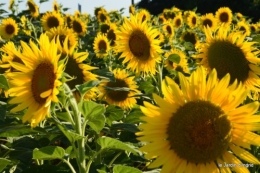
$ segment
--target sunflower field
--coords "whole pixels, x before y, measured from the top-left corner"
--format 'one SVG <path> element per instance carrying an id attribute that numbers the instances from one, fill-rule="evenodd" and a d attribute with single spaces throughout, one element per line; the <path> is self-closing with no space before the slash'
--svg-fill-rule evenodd
<path id="1" fill-rule="evenodd" d="M 38 5 L 32 0 L 26 0 L 27 9 L 19 9 L 19 1 L 11 0 L 8 9 L 1 8 L 5 5 L 0 3 L 0 172 L 7 173 L 167 173 L 218 173 L 245 172 L 260 173 L 260 114 L 259 110 L 260 88 L 260 21 L 254 24 L 250 17 L 233 11 L 228 7 L 222 7 L 212 13 L 200 14 L 195 9 L 183 10 L 174 6 L 164 10 L 160 15 L 151 15 L 146 9 L 138 9 L 133 5 L 128 8 L 130 16 L 123 16 L 124 9 L 108 11 L 103 7 L 95 7 L 93 16 L 76 10 L 74 14 L 69 14 L 64 6 L 55 1 L 49 11 L 41 13 Z M 41 0 L 41 4 L 47 0 Z"/>

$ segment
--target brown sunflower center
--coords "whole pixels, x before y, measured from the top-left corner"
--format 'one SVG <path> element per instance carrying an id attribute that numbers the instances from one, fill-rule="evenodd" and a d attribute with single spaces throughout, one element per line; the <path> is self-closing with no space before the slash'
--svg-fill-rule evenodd
<path id="1" fill-rule="evenodd" d="M 240 26 L 239 31 L 241 31 L 245 32 L 246 30 L 246 28 L 244 26 Z"/>
<path id="2" fill-rule="evenodd" d="M 257 29 L 253 26 L 250 26 L 250 30 L 253 32 L 257 31 L 255 30 Z"/>
<path id="3" fill-rule="evenodd" d="M 244 82 L 248 77 L 249 69 L 248 62 L 243 52 L 240 47 L 237 46 L 228 41 L 215 41 L 209 46 L 208 51 L 208 62 L 211 69 L 215 68 L 217 70 L 218 78 L 220 79 L 226 75 L 228 73 L 229 73 L 231 78 L 229 83 L 233 83 L 236 78 L 239 81 Z"/>
<path id="4" fill-rule="evenodd" d="M 181 26 L 181 20 L 179 18 L 175 21 L 175 25 L 177 28 Z"/>
<path id="5" fill-rule="evenodd" d="M 128 97 L 129 91 L 108 91 L 107 96 L 112 100 L 118 102 L 126 100 Z M 127 87 L 127 88 L 129 87 L 127 83 L 122 79 L 116 79 L 116 82 L 108 82 L 106 86 L 109 87 L 113 88 L 114 87 Z"/>
<path id="6" fill-rule="evenodd" d="M 7 25 L 6 25 L 5 29 L 6 33 L 10 35 L 13 34 L 14 34 L 15 30 L 15 27 L 13 25 L 9 24 Z"/>
<path id="7" fill-rule="evenodd" d="M 81 33 L 83 30 L 83 29 L 80 23 L 76 21 L 73 21 L 72 26 L 73 30 L 77 33 Z"/>
<path id="8" fill-rule="evenodd" d="M 110 42 L 111 47 L 112 46 L 115 45 L 116 36 L 114 32 L 114 30 L 110 29 L 107 34 L 107 37 Z"/>
<path id="9" fill-rule="evenodd" d="M 231 140 L 231 124 L 227 117 L 222 110 L 218 107 L 207 101 L 198 100 L 189 102 L 180 107 L 170 120 L 167 130 L 168 138 L 171 148 L 179 157 L 188 161 L 189 162 L 197 164 L 206 163 L 212 162 L 218 158 L 226 151 Z"/>
<path id="10" fill-rule="evenodd" d="M 107 33 L 107 32 L 110 28 L 111 27 L 107 24 L 102 24 L 100 28 L 102 29 L 100 29 L 102 33 L 105 33 L 103 34 Z"/>
<path id="11" fill-rule="evenodd" d="M 100 22 L 105 22 L 107 18 L 105 14 L 101 13 L 99 15 Z"/>
<path id="12" fill-rule="evenodd" d="M 143 15 L 142 20 L 143 23 L 146 19 L 146 15 Z"/>
<path id="13" fill-rule="evenodd" d="M 193 44 L 194 45 L 195 45 L 197 41 L 194 33 L 192 33 L 188 32 L 184 34 L 183 39 L 185 42 L 189 42 Z"/>
<path id="14" fill-rule="evenodd" d="M 192 17 L 192 20 L 191 21 L 193 25 L 196 25 L 197 21 L 196 17 Z"/>
<path id="15" fill-rule="evenodd" d="M 229 15 L 225 12 L 224 12 L 220 14 L 219 18 L 222 23 L 225 23 L 229 21 Z"/>
<path id="16" fill-rule="evenodd" d="M 107 50 L 107 45 L 105 41 L 104 40 L 100 40 L 98 44 L 98 47 L 101 52 L 102 50 L 105 51 Z"/>
<path id="17" fill-rule="evenodd" d="M 54 88 L 54 84 L 56 77 L 55 73 L 54 72 L 54 65 L 49 62 L 41 62 L 36 68 L 33 73 L 33 76 L 31 82 L 31 88 L 33 97 L 36 102 L 40 104 L 44 104 L 46 100 L 46 98 L 43 98 L 39 96 L 44 92 Z"/>
<path id="18" fill-rule="evenodd" d="M 203 21 L 203 26 L 208 27 L 206 26 L 212 27 L 213 24 L 211 20 L 210 19 L 206 19 L 204 20 Z"/>
<path id="19" fill-rule="evenodd" d="M 59 20 L 54 16 L 50 16 L 47 20 L 47 25 L 49 28 L 58 27 L 59 25 Z"/>
<path id="20" fill-rule="evenodd" d="M 34 3 L 33 5 L 32 3 L 28 1 L 27 4 L 29 8 L 29 10 L 33 13 L 37 12 L 36 11 L 36 7 L 35 9 Z"/>
<path id="21" fill-rule="evenodd" d="M 129 46 L 130 50 L 135 57 L 137 57 L 138 60 L 143 61 L 147 61 L 149 59 L 150 55 L 150 42 L 147 37 L 143 32 L 139 30 L 134 30 L 130 36 L 129 41 Z"/>
<path id="22" fill-rule="evenodd" d="M 74 77 L 74 79 L 67 82 L 67 83 L 71 89 L 74 89 L 76 85 L 79 85 L 84 83 L 84 75 L 82 71 L 83 70 L 79 68 L 79 64 L 76 61 L 76 60 L 71 57 L 69 57 L 68 60 L 65 70 L 65 72 L 71 76 L 72 77 Z"/>
<path id="23" fill-rule="evenodd" d="M 166 29 L 169 35 L 172 35 L 172 28 L 168 25 L 167 24 Z"/>

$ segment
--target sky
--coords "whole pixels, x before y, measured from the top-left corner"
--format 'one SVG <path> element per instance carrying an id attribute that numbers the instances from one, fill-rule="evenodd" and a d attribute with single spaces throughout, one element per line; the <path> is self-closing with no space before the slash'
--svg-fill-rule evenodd
<path id="1" fill-rule="evenodd" d="M 121 8 L 125 8 L 124 13 L 125 16 L 129 16 L 129 12 L 128 9 L 131 4 L 131 0 L 57 0 L 58 4 L 62 4 L 64 6 L 62 7 L 71 8 L 66 12 L 73 14 L 78 8 L 78 4 L 82 5 L 81 6 L 81 12 L 83 13 L 85 12 L 93 16 L 95 7 L 99 7 L 103 6 L 107 11 L 114 10 L 120 10 Z M 41 4 L 40 5 L 40 0 L 34 0 L 34 1 L 40 8 L 40 12 L 45 12 L 48 10 L 52 10 L 52 5 L 54 0 L 50 0 Z M 19 4 L 19 10 L 26 10 L 28 7 L 26 5 L 27 0 L 21 0 L 24 1 Z M 2 7 L 3 8 L 7 11 L 8 11 L 9 0 L 0 0 L 0 3 L 4 3 L 7 4 Z M 134 0 L 134 3 L 140 2 L 142 0 Z M 18 2 L 18 0 L 14 1 Z"/>

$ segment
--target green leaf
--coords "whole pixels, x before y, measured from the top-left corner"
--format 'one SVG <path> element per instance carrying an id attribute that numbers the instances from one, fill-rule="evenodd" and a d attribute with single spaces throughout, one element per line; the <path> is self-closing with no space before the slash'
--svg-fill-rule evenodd
<path id="1" fill-rule="evenodd" d="M 103 105 L 95 103 L 96 102 L 89 101 L 86 101 L 79 103 L 78 108 L 79 106 L 79 109 L 85 118 L 85 121 L 87 121 L 87 124 L 91 126 L 90 127 L 98 133 L 101 131 L 105 124 L 105 118 L 104 114 L 105 112 L 105 108 Z"/>
<path id="2" fill-rule="evenodd" d="M 113 168 L 113 173 L 142 173 L 142 171 L 133 167 L 126 166 L 122 165 L 115 165 Z"/>
<path id="3" fill-rule="evenodd" d="M 80 92 L 81 96 L 84 96 L 87 91 L 88 91 L 99 84 L 101 82 L 97 80 L 91 80 L 93 81 L 89 81 L 81 85 L 76 85 L 77 90 Z"/>
<path id="4" fill-rule="evenodd" d="M 168 60 L 172 61 L 171 62 L 179 64 L 180 63 L 180 59 L 181 59 L 179 55 L 177 54 L 171 54 L 168 58 Z"/>
<path id="5" fill-rule="evenodd" d="M 62 10 L 65 12 L 69 10 L 71 8 L 63 8 Z"/>
<path id="6" fill-rule="evenodd" d="M 12 165 L 12 161 L 4 158 L 0 158 L 0 172 L 4 170 L 6 166 L 10 165 L 11 163 Z"/>
<path id="7" fill-rule="evenodd" d="M 2 74 L 0 74 L 0 88 L 3 88 L 5 90 L 9 89 L 8 81 L 7 81 L 6 77 Z"/>
<path id="8" fill-rule="evenodd" d="M 48 0 L 40 0 L 40 3 L 48 2 Z"/>
<path id="9" fill-rule="evenodd" d="M 121 108 L 116 107 L 112 105 L 109 105 L 106 109 L 106 114 L 105 112 L 106 117 L 106 121 L 109 126 L 111 126 L 113 121 L 121 120 L 123 118 L 124 112 Z"/>
<path id="10" fill-rule="evenodd" d="M 185 50 L 193 50 L 194 49 L 194 45 L 190 42 L 185 42 L 184 44 Z"/>
<path id="11" fill-rule="evenodd" d="M 62 148 L 58 146 L 46 146 L 48 147 L 44 147 L 39 149 L 34 149 L 33 152 L 33 159 L 47 160 L 58 159 L 63 159 L 63 158 L 65 154 L 65 150 Z"/>
<path id="12" fill-rule="evenodd" d="M 141 82 L 139 86 L 139 89 L 142 90 L 147 94 L 153 93 L 155 88 L 154 85 L 151 84 L 151 82 L 147 81 L 143 82 Z"/>
<path id="13" fill-rule="evenodd" d="M 37 127 L 33 128 L 33 130 L 30 126 L 24 125 L 9 125 L 5 126 L 0 126 L 0 137 L 18 137 L 24 135 L 40 134 L 38 133 L 42 134 L 47 134 L 47 133 L 43 128 Z"/>
<path id="14" fill-rule="evenodd" d="M 136 124 L 142 122 L 144 121 L 139 118 L 143 116 L 144 116 L 144 115 L 140 109 L 132 109 L 132 110 L 126 117 L 124 121 L 126 123 Z"/>
<path id="15" fill-rule="evenodd" d="M 113 73 L 107 69 L 101 69 L 97 70 L 93 70 L 93 73 L 98 75 L 98 77 L 102 79 L 102 78 L 105 79 L 103 78 L 108 79 L 111 80 L 109 81 L 115 82 L 115 78 Z"/>
<path id="16" fill-rule="evenodd" d="M 113 124 L 111 128 L 111 129 L 115 130 L 122 131 L 124 130 L 129 131 L 134 133 L 140 131 L 135 124 L 123 123 L 119 123 L 117 124 Z"/>
<path id="17" fill-rule="evenodd" d="M 71 122 L 71 118 L 70 120 L 68 112 L 57 112 L 56 115 L 58 118 L 67 122 Z"/>
<path id="18" fill-rule="evenodd" d="M 107 137 L 102 137 L 98 139 L 97 138 L 97 142 L 101 147 L 103 149 L 118 149 L 127 151 L 131 152 L 135 154 L 137 153 L 137 150 L 136 150 L 131 146 L 116 139 L 111 138 Z"/>
<path id="19" fill-rule="evenodd" d="M 84 136 L 82 136 L 72 131 L 67 129 L 67 128 L 60 124 L 56 124 L 63 133 L 71 143 L 74 143 L 76 140 L 84 138 Z"/>

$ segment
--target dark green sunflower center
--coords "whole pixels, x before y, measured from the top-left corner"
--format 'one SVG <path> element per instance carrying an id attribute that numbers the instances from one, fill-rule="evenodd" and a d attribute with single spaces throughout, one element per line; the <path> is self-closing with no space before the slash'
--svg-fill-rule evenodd
<path id="1" fill-rule="evenodd" d="M 110 42 L 111 47 L 112 46 L 115 45 L 116 36 L 114 32 L 114 30 L 110 29 L 107 34 L 107 37 Z"/>
<path id="2" fill-rule="evenodd" d="M 36 8 L 35 7 L 32 3 L 28 1 L 27 4 L 29 8 L 29 10 L 33 13 L 37 12 L 36 11 Z"/>
<path id="3" fill-rule="evenodd" d="M 172 28 L 168 25 L 167 24 L 166 29 L 169 35 L 172 35 Z"/>
<path id="4" fill-rule="evenodd" d="M 56 77 L 56 76 L 54 73 L 54 65 L 48 62 L 41 62 L 36 68 L 33 73 L 33 76 L 31 82 L 31 88 L 33 97 L 36 102 L 40 104 L 44 104 L 46 99 L 47 98 L 43 98 L 39 96 L 44 92 L 54 88 L 54 84 Z"/>
<path id="5" fill-rule="evenodd" d="M 9 24 L 5 27 L 5 29 L 6 33 L 10 35 L 13 34 L 14 34 L 15 30 L 15 27 L 13 25 Z"/>
<path id="6" fill-rule="evenodd" d="M 231 140 L 231 126 L 230 122 L 227 117 L 222 110 L 218 107 L 207 101 L 202 101 L 198 100 L 189 102 L 180 107 L 170 120 L 167 131 L 168 137 L 171 147 L 179 157 L 188 161 L 189 162 L 197 164 L 206 163 L 212 162 L 218 158 L 226 151 Z"/>
<path id="7" fill-rule="evenodd" d="M 192 20 L 191 21 L 193 25 L 196 25 L 197 21 L 196 17 L 192 17 Z"/>
<path id="8" fill-rule="evenodd" d="M 212 27 L 213 24 L 211 20 L 209 19 L 205 19 L 203 22 L 203 26 L 205 26 L 208 27 L 206 26 Z"/>
<path id="9" fill-rule="evenodd" d="M 219 18 L 222 23 L 224 23 L 228 22 L 229 18 L 229 15 L 225 12 L 224 12 L 220 14 Z"/>
<path id="10" fill-rule="evenodd" d="M 73 30 L 77 33 L 81 33 L 83 30 L 83 29 L 80 23 L 76 21 L 73 21 L 72 26 Z"/>
<path id="11" fill-rule="evenodd" d="M 131 52 L 138 60 L 143 61 L 147 61 L 150 57 L 150 42 L 147 37 L 143 32 L 139 30 L 134 30 L 130 36 L 129 41 L 129 47 Z"/>
<path id="12" fill-rule="evenodd" d="M 75 59 L 74 59 L 71 57 L 69 57 L 68 60 L 65 70 L 66 73 L 72 77 L 74 77 L 74 79 L 67 82 L 67 83 L 71 89 L 74 89 L 76 85 L 79 85 L 84 83 L 84 75 L 82 71 L 82 69 L 80 69 L 78 64 Z"/>
<path id="13" fill-rule="evenodd" d="M 107 44 L 104 40 L 100 40 L 98 43 L 98 47 L 100 51 L 105 51 L 106 53 L 107 48 Z"/>
<path id="14" fill-rule="evenodd" d="M 128 97 L 129 91 L 115 91 L 111 90 L 111 91 L 109 90 L 107 94 L 108 97 L 112 100 L 118 102 L 126 100 Z M 129 87 L 127 83 L 122 79 L 116 79 L 116 82 L 108 82 L 106 86 L 109 87 L 113 88 L 116 87 L 127 87 L 127 88 Z"/>
<path id="15" fill-rule="evenodd" d="M 185 42 L 189 42 L 193 44 L 194 45 L 195 45 L 197 41 L 194 33 L 192 33 L 188 32 L 184 34 L 183 39 Z"/>
<path id="16" fill-rule="evenodd" d="M 248 62 L 242 50 L 237 46 L 228 41 L 215 41 L 209 46 L 208 53 L 208 62 L 211 69 L 215 68 L 217 70 L 218 78 L 220 79 L 226 75 L 228 73 L 229 73 L 231 78 L 229 83 L 233 83 L 236 78 L 239 81 L 244 82 L 248 77 L 249 69 Z"/>
<path id="17" fill-rule="evenodd" d="M 50 16 L 47 20 L 47 25 L 49 28 L 58 27 L 59 25 L 60 24 L 58 19 L 54 16 Z"/>

